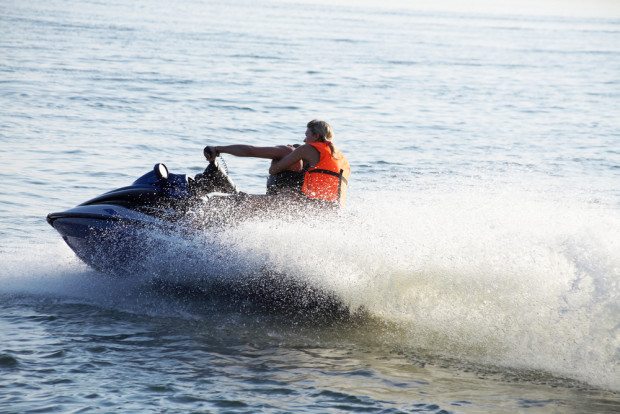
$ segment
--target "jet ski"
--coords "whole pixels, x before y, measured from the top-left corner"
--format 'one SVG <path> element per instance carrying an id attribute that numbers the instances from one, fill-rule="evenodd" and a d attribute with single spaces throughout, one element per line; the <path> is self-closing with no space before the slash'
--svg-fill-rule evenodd
<path id="1" fill-rule="evenodd" d="M 149 274 L 158 273 L 144 258 L 153 258 L 162 247 L 152 236 L 183 232 L 209 231 L 234 224 L 236 213 L 244 208 L 244 202 L 253 196 L 239 191 L 220 162 L 216 160 L 210 163 L 203 172 L 194 177 L 170 173 L 163 163 L 156 164 L 153 169 L 140 177 L 130 185 L 109 191 L 66 211 L 47 214 L 47 220 L 60 234 L 66 243 L 84 263 L 103 273 L 124 277 L 134 273 Z M 225 298 L 226 303 L 239 304 L 245 308 L 248 303 L 260 309 L 278 309 L 288 314 L 307 317 L 312 315 L 340 319 L 348 317 L 349 309 L 334 295 L 298 280 L 261 269 L 260 275 L 234 280 L 232 285 L 227 281 L 219 281 L 217 277 L 208 277 L 207 287 L 195 284 L 181 285 L 156 278 L 154 286 L 162 287 L 167 292 L 182 292 L 185 297 L 192 296 Z M 275 195 L 298 190 L 301 186 L 301 173 L 286 172 L 269 178 L 267 182 L 267 195 Z M 190 223 L 196 211 L 207 211 L 208 215 Z M 190 247 L 191 254 L 202 254 L 200 247 Z M 200 208 L 194 208 L 199 202 Z"/>
<path id="2" fill-rule="evenodd" d="M 216 160 L 210 163 L 203 172 L 192 178 L 185 175 L 170 173 L 163 163 L 156 164 L 153 169 L 140 177 L 129 186 L 112 190 L 68 210 L 47 214 L 47 222 L 56 229 L 67 244 L 83 262 L 96 269 L 108 273 L 113 273 L 131 263 L 141 254 L 145 231 L 156 229 L 164 231 L 185 218 L 185 214 L 190 207 L 206 196 L 216 197 L 221 200 L 219 204 L 238 204 L 238 199 L 243 197 L 220 163 Z"/>

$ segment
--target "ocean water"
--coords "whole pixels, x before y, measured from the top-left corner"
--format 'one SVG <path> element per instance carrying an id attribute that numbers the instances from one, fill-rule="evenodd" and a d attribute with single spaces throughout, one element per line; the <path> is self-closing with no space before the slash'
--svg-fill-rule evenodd
<path id="1" fill-rule="evenodd" d="M 612 2 L 524 2 L 502 5 L 481 2 L 472 10 L 456 2 L 414 2 L 200 1 L 27 1 L 0 1 L 0 412 L 257 412 L 602 413 L 619 411 L 620 149 L 620 7 Z M 301 142 L 308 119 L 327 119 L 335 129 L 337 145 L 347 154 L 353 169 L 347 207 L 338 217 L 297 220 L 251 220 L 230 228 L 183 237 L 172 234 L 150 234 L 153 250 L 142 270 L 122 276 L 103 275 L 82 264 L 45 220 L 46 213 L 64 210 L 108 190 L 126 185 L 161 161 L 173 172 L 195 174 L 204 169 L 203 146 L 236 143 L 271 145 Z M 266 273 L 303 282 L 348 308 L 348 317 L 335 318 L 320 306 L 289 309 L 269 301 L 228 299 L 239 287 L 251 287 Z M 268 162 L 226 157 L 230 174 L 242 191 L 263 193 Z M 227 292 L 209 290 L 211 280 L 225 280 Z"/>

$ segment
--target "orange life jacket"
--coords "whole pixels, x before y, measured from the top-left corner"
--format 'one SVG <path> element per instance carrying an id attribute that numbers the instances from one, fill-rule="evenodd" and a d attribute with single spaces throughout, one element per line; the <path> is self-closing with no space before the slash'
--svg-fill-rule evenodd
<path id="1" fill-rule="evenodd" d="M 325 142 L 312 142 L 308 145 L 312 145 L 320 154 L 319 162 L 314 166 L 309 168 L 305 173 L 301 191 L 308 198 L 334 202 L 344 205 L 346 198 L 346 192 L 348 185 L 348 179 L 350 175 L 350 167 L 348 162 L 344 155 L 340 154 L 339 158 L 334 158 L 330 145 Z"/>

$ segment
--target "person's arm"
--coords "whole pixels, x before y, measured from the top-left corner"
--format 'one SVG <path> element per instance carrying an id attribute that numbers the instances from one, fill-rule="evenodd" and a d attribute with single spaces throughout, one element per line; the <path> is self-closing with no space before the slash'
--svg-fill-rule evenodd
<path id="1" fill-rule="evenodd" d="M 304 160 L 308 162 L 312 165 L 318 163 L 320 156 L 319 152 L 315 148 L 305 143 L 283 158 L 273 162 L 269 170 L 269 174 L 273 175 L 289 169 L 297 163 L 303 162 Z"/>
<path id="2" fill-rule="evenodd" d="M 264 147 L 260 147 L 248 145 L 229 145 L 227 146 L 209 146 L 205 147 L 204 152 L 205 157 L 210 161 L 214 160 L 218 156 L 222 153 L 225 153 L 240 157 L 249 157 L 271 159 L 279 159 L 284 157 L 291 152 L 290 147 L 284 146 Z"/>

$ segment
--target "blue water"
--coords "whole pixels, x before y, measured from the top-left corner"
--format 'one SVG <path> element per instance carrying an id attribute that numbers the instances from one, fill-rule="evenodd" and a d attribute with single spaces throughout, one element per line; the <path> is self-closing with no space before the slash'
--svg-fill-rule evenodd
<path id="1" fill-rule="evenodd" d="M 620 12 L 617 5 L 604 1 L 568 10 L 551 2 L 527 9 L 508 3 L 504 9 L 483 4 L 472 11 L 448 2 L 433 5 L 367 1 L 363 5 L 278 1 L 179 1 L 52 1 L 0 2 L 0 408 L 0 412 L 518 412 L 616 412 L 620 410 L 618 361 L 620 250 Z M 184 238 L 158 234 L 148 268 L 124 278 L 100 274 L 82 264 L 44 219 L 47 212 L 64 210 L 112 188 L 127 185 L 157 162 L 165 162 L 172 172 L 194 174 L 204 169 L 203 146 L 236 143 L 267 145 L 301 142 L 308 119 L 326 119 L 334 126 L 336 144 L 347 154 L 353 170 L 347 208 L 337 219 L 300 221 L 252 220 L 217 233 Z M 266 271 L 300 280 L 335 297 L 354 313 L 350 320 L 333 320 L 321 314 L 291 316 L 274 305 L 226 301 L 225 296 L 187 294 L 177 282 L 204 290 L 212 278 L 225 278 L 234 289 Z M 231 176 L 244 192 L 263 193 L 268 166 L 267 161 L 226 157 Z"/>

